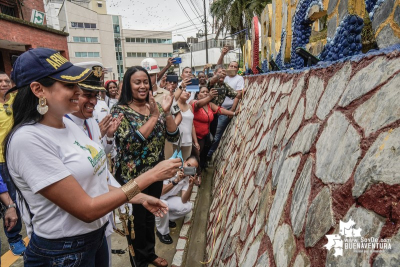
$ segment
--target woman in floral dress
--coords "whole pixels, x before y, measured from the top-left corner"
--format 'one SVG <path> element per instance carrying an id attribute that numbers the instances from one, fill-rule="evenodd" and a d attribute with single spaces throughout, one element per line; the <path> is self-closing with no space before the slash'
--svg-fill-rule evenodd
<path id="1" fill-rule="evenodd" d="M 139 66 L 128 68 L 124 76 L 122 92 L 118 103 L 112 108 L 111 113 L 114 117 L 123 112 L 124 117 L 116 133 L 115 139 L 117 151 L 115 163 L 115 168 L 116 172 L 115 177 L 119 183 L 124 184 L 150 169 L 164 159 L 164 151 L 165 139 L 171 142 L 176 142 L 179 138 L 179 130 L 170 112 L 173 99 L 172 93 L 166 96 L 161 105 L 155 102 L 150 88 L 152 88 L 150 77 L 146 70 Z M 136 262 L 137 266 L 147 266 L 149 262 L 156 266 L 168 266 L 167 260 L 159 257 L 155 254 L 155 235 L 154 231 L 155 221 L 154 215 L 149 212 L 140 205 L 133 205 L 134 227 L 136 236 L 133 242 L 136 258 Z M 162 190 L 162 182 L 153 183 L 153 184 L 142 192 L 158 198 L 159 198 Z M 133 223 L 129 221 L 128 225 L 129 231 Z"/>

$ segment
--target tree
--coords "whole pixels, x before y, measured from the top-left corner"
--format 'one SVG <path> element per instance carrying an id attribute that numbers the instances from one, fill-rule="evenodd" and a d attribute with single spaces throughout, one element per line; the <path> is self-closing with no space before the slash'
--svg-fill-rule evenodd
<path id="1" fill-rule="evenodd" d="M 210 8 L 211 15 L 214 17 L 217 27 L 216 34 L 216 38 L 218 38 L 219 34 L 235 33 L 243 30 L 247 28 L 250 36 L 251 24 L 253 16 L 260 16 L 266 5 L 272 2 L 272 0 L 217 0 L 213 2 Z M 241 47 L 243 47 L 246 37 L 245 31 L 238 35 L 238 40 Z"/>

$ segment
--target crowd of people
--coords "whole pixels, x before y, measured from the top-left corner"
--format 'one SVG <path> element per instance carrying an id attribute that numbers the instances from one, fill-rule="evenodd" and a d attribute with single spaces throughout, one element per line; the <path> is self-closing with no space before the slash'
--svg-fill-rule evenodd
<path id="1" fill-rule="evenodd" d="M 201 185 L 201 171 L 208 166 L 223 134 L 231 119 L 239 113 L 238 104 L 244 92 L 244 80 L 237 74 L 238 62 L 230 62 L 227 70 L 222 66 L 223 58 L 229 49 L 225 47 L 211 77 L 202 71 L 195 75 L 190 67 L 184 67 L 179 76 L 170 70 L 175 61 L 171 57 L 164 68 L 160 69 L 157 61 L 152 58 L 143 59 L 141 65 L 128 68 L 122 81 L 104 81 L 104 70 L 101 62 L 85 62 L 73 65 L 56 51 L 44 48 L 32 49 L 20 55 L 14 64 L 12 74 L 0 73 L 0 200 L 3 204 L 4 229 L 12 252 L 16 255 L 24 254 L 24 266 L 70 265 L 83 266 L 111 266 L 111 235 L 115 230 L 116 215 L 114 211 L 118 208 L 127 213 L 126 232 L 128 244 L 134 252 L 130 258 L 132 266 L 146 266 L 150 263 L 156 266 L 168 266 L 168 262 L 155 253 L 155 236 L 164 244 L 171 244 L 170 228 L 176 227 L 175 221 L 194 209 L 190 199 L 193 187 Z M 26 247 L 21 237 L 22 220 L 25 224 L 30 241 Z M 197 77 L 199 85 L 197 89 L 190 85 Z"/>

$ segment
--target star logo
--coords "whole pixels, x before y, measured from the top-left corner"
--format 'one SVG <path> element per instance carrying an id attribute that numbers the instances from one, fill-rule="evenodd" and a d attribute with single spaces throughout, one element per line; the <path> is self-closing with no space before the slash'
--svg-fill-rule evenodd
<path id="1" fill-rule="evenodd" d="M 361 233 L 362 229 L 361 228 L 357 228 L 355 227 L 356 225 L 355 221 L 350 218 L 348 222 L 346 222 L 340 221 L 339 226 L 339 234 L 325 235 L 328 239 L 328 243 L 323 246 L 328 250 L 334 249 L 334 254 L 332 254 L 336 257 L 339 256 L 343 256 L 344 237 L 345 238 L 356 238 L 361 237 Z"/>

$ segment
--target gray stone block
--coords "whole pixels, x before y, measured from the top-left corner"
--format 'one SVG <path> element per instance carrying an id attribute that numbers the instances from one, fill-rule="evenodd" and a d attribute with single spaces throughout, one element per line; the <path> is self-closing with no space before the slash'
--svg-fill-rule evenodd
<path id="1" fill-rule="evenodd" d="M 311 189 L 311 180 L 312 164 L 312 160 L 310 156 L 306 162 L 298 180 L 297 181 L 293 192 L 290 213 L 291 222 L 295 236 L 299 237 L 303 227 L 308 204 L 308 201 Z"/>
<path id="2" fill-rule="evenodd" d="M 390 245 L 391 243 L 391 249 L 381 252 L 375 259 L 374 264 L 373 262 L 373 267 L 377 267 L 396 266 L 400 266 L 400 231 L 392 238 L 388 238 L 391 239 Z"/>
<path id="3" fill-rule="evenodd" d="M 360 143 L 361 138 L 358 133 L 342 113 L 336 111 L 328 120 L 327 124 L 316 145 L 317 150 L 316 155 L 316 176 L 321 179 L 325 183 L 335 183 L 342 184 L 346 182 L 350 177 L 358 158 L 361 154 Z"/>
<path id="4" fill-rule="evenodd" d="M 364 128 L 365 134 L 367 136 L 376 131 L 400 119 L 400 110 L 398 105 L 398 101 L 400 98 L 400 92 L 398 88 L 400 84 L 400 74 L 396 74 L 398 75 L 390 81 L 385 85 L 371 98 L 364 103 L 359 107 L 355 110 L 354 118 L 359 125 Z"/>
<path id="5" fill-rule="evenodd" d="M 289 153 L 289 155 L 291 155 L 300 152 L 304 154 L 309 152 L 311 145 L 313 144 L 317 134 L 320 126 L 319 123 L 310 123 L 312 124 L 308 124 L 301 129 L 297 135 L 295 140 Z"/>
<path id="6" fill-rule="evenodd" d="M 396 8 L 396 9 L 394 13 L 394 22 L 398 25 L 400 26 L 400 6 L 399 4 Z"/>
<path id="7" fill-rule="evenodd" d="M 310 267 L 310 261 L 307 256 L 302 253 L 298 254 L 293 265 L 293 267 Z"/>
<path id="8" fill-rule="evenodd" d="M 327 37 L 329 38 L 333 38 L 335 34 L 337 27 L 337 15 L 335 14 L 332 18 L 328 20 L 327 25 Z"/>
<path id="9" fill-rule="evenodd" d="M 337 72 L 335 74 L 328 82 L 327 86 L 319 102 L 318 107 L 316 114 L 319 119 L 324 120 L 326 117 L 334 107 L 338 101 L 340 97 L 344 91 L 348 82 L 351 72 L 351 64 L 347 63 Z"/>
<path id="10" fill-rule="evenodd" d="M 258 203 L 258 209 L 255 228 L 255 232 L 257 235 L 259 231 L 265 226 L 266 216 L 268 213 L 270 209 L 272 201 L 272 192 L 271 194 L 272 189 L 271 180 L 265 187 L 263 191 L 261 193 L 261 197 Z"/>
<path id="11" fill-rule="evenodd" d="M 374 15 L 372 22 L 372 27 L 375 32 L 381 24 L 387 20 L 387 19 L 391 14 L 394 8 L 395 0 L 387 0 L 380 4 L 380 5 L 375 12 Z"/>
<path id="12" fill-rule="evenodd" d="M 291 228 L 288 224 L 284 224 L 278 228 L 276 233 L 276 237 L 273 243 L 273 252 L 276 265 L 280 267 L 285 267 L 289 266 L 289 264 L 296 250 L 296 245 Z"/>
<path id="13" fill-rule="evenodd" d="M 287 120 L 286 115 L 281 121 L 280 123 L 279 121 L 279 127 L 278 125 L 277 130 L 274 142 L 273 143 L 274 145 L 278 145 L 282 140 L 287 129 Z"/>
<path id="14" fill-rule="evenodd" d="M 292 117 L 284 139 L 284 143 L 282 144 L 285 144 L 287 140 L 289 140 L 292 136 L 299 128 L 303 120 L 304 112 L 305 109 L 304 104 L 304 99 L 302 98 L 299 102 L 297 106 L 296 110 Z"/>
<path id="15" fill-rule="evenodd" d="M 344 93 L 339 102 L 340 106 L 344 107 L 369 92 L 375 88 L 380 84 L 384 82 L 396 72 L 400 69 L 400 58 L 396 58 L 388 61 L 385 57 L 379 57 L 367 66 L 356 73 L 353 77 L 348 84 Z"/>
<path id="16" fill-rule="evenodd" d="M 269 255 L 267 251 L 263 253 L 257 260 L 255 267 L 269 267 L 270 265 Z"/>
<path id="17" fill-rule="evenodd" d="M 300 161 L 301 157 L 299 155 L 295 157 L 286 159 L 283 165 L 282 170 L 278 176 L 277 180 L 279 181 L 274 199 L 268 218 L 268 225 L 267 234 L 273 242 L 275 235 L 275 231 L 278 225 L 280 219 L 282 215 L 283 209 L 285 205 L 297 171 Z"/>
<path id="18" fill-rule="evenodd" d="M 400 43 L 400 39 L 396 36 L 395 35 L 393 30 L 390 25 L 391 24 L 387 24 L 378 34 L 378 35 L 376 38 L 377 43 L 379 48 L 382 49 Z"/>
<path id="19" fill-rule="evenodd" d="M 289 100 L 288 107 L 289 112 L 291 115 L 301 95 L 302 91 L 304 87 L 305 82 L 304 75 L 302 75 L 304 76 L 300 79 L 292 93 Z"/>
<path id="20" fill-rule="evenodd" d="M 327 233 L 334 223 L 333 219 L 332 202 L 330 191 L 328 187 L 324 187 L 321 191 L 315 198 L 312 202 L 307 213 L 307 216 L 305 232 L 305 247 L 312 247 Z"/>
<path id="21" fill-rule="evenodd" d="M 247 252 L 243 262 L 241 265 L 242 266 L 253 266 L 257 260 L 258 252 L 261 242 L 261 235 L 259 235 L 254 241 L 251 245 Z"/>
<path id="22" fill-rule="evenodd" d="M 338 5 L 339 18 L 339 22 L 341 22 L 345 16 L 349 14 L 348 9 L 348 5 L 349 5 L 348 1 L 350 0 L 340 0 L 339 7 Z"/>
<path id="23" fill-rule="evenodd" d="M 279 147 L 278 149 L 280 150 L 276 150 L 278 154 L 280 152 L 278 160 L 276 160 L 273 162 L 272 173 L 272 182 L 273 188 L 277 188 L 276 187 L 278 183 L 278 179 L 281 174 L 282 168 L 283 170 L 283 165 L 289 153 L 292 143 L 291 141 L 289 144 L 285 146 L 285 147 L 281 152 Z"/>
<path id="24" fill-rule="evenodd" d="M 324 81 L 316 76 L 312 76 L 309 80 L 308 88 L 306 92 L 306 107 L 305 120 L 309 119 L 313 116 L 319 100 L 323 91 L 324 91 Z"/>
<path id="25" fill-rule="evenodd" d="M 328 15 L 332 13 L 335 9 L 337 5 L 339 0 L 330 0 L 328 6 L 328 11 L 327 9 Z"/>
<path id="26" fill-rule="evenodd" d="M 352 190 L 353 197 L 358 197 L 362 195 L 365 190 L 371 185 L 381 182 L 392 185 L 396 184 L 400 184 L 400 142 L 399 144 L 400 136 L 400 128 L 396 128 L 396 129 L 381 133 L 369 149 L 357 168 L 354 177 L 354 186 Z"/>

